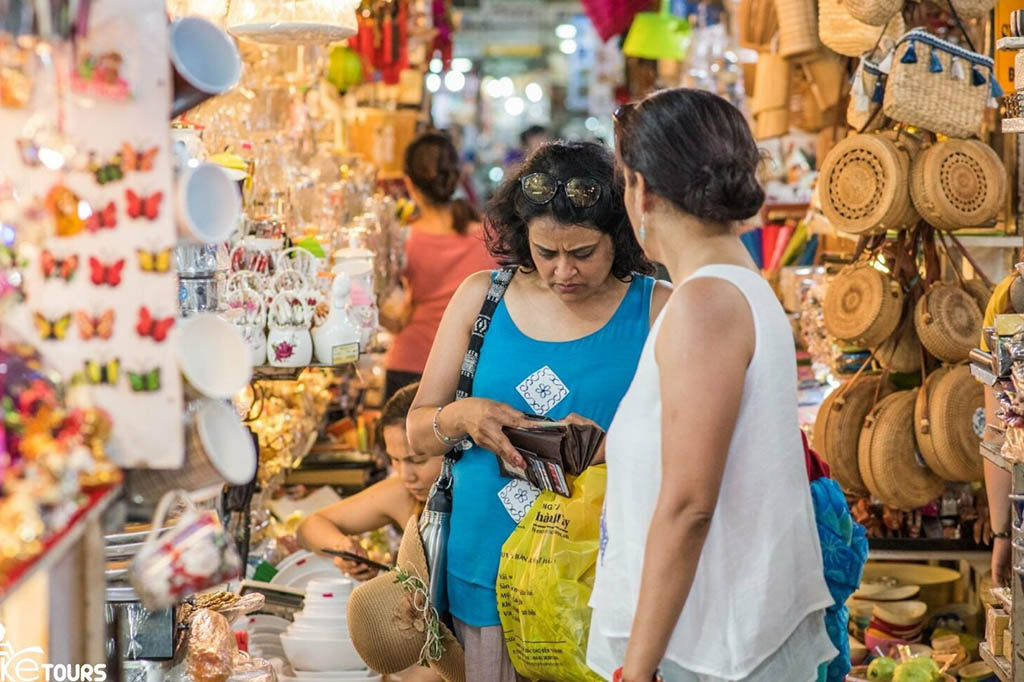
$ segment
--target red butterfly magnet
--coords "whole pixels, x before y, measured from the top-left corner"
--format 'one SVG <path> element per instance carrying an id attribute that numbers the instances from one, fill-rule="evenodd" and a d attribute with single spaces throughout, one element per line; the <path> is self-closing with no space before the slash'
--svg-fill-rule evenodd
<path id="1" fill-rule="evenodd" d="M 138 171 L 147 172 L 152 170 L 154 165 L 154 161 L 159 151 L 159 146 L 154 146 L 147 150 L 143 149 L 137 149 L 132 145 L 126 142 L 122 145 L 121 158 L 121 164 L 122 168 L 125 172 L 132 171 Z"/>
<path id="2" fill-rule="evenodd" d="M 175 321 L 175 317 L 159 318 L 154 318 L 149 310 L 145 305 L 139 308 L 139 318 L 136 327 L 136 331 L 140 337 L 150 337 L 155 341 L 159 343 L 164 341 Z"/>
<path id="3" fill-rule="evenodd" d="M 138 195 L 131 190 L 126 190 L 127 210 L 128 216 L 134 219 L 145 218 L 151 221 L 156 220 L 159 214 L 159 209 L 163 196 L 163 192 L 157 192 L 147 197 Z"/>
<path id="4" fill-rule="evenodd" d="M 115 314 L 114 309 L 108 309 L 99 316 L 94 317 L 82 311 L 75 312 L 75 318 L 79 331 L 80 336 L 82 340 L 99 339 L 107 340 L 111 337 L 114 328 Z"/>
<path id="5" fill-rule="evenodd" d="M 112 200 L 103 210 L 96 212 L 86 220 L 85 227 L 89 232 L 94 233 L 101 229 L 112 229 L 116 227 L 117 219 L 117 213 L 115 204 Z"/>
<path id="6" fill-rule="evenodd" d="M 90 277 L 93 284 L 97 286 L 107 285 L 113 287 L 119 286 L 122 280 L 122 273 L 125 263 L 125 259 L 121 259 L 108 265 L 103 264 L 95 257 L 89 257 L 90 273 Z"/>
<path id="7" fill-rule="evenodd" d="M 59 278 L 69 283 L 77 271 L 79 263 L 79 259 L 77 255 L 72 255 L 62 258 L 57 257 L 54 253 L 48 250 L 43 250 L 40 259 L 40 265 L 44 279 Z"/>

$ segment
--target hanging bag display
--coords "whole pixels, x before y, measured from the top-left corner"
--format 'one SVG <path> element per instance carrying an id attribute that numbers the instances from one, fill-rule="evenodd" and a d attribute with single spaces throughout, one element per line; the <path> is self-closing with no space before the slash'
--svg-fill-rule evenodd
<path id="1" fill-rule="evenodd" d="M 819 40 L 815 0 L 774 0 L 779 27 L 779 53 L 784 57 L 791 59 L 801 58 L 820 49 L 821 44 Z"/>
<path id="2" fill-rule="evenodd" d="M 773 37 L 778 31 L 778 22 L 774 0 L 740 0 L 738 7 L 737 26 L 737 38 L 740 46 L 759 51 L 767 51 Z"/>
<path id="3" fill-rule="evenodd" d="M 853 77 L 850 96 L 846 111 L 847 123 L 855 132 L 864 133 L 881 128 L 885 118 L 879 113 L 884 97 L 885 82 L 887 75 L 881 69 L 878 63 L 866 56 L 861 58 L 860 63 Z"/>
<path id="4" fill-rule="evenodd" d="M 921 455 L 934 472 L 947 481 L 970 482 L 982 480 L 983 470 L 979 448 L 985 423 L 983 386 L 971 377 L 968 365 L 942 367 L 928 376 L 918 397 L 915 409 L 915 433 Z"/>
<path id="5" fill-rule="evenodd" d="M 440 475 L 433 485 L 418 525 L 428 566 L 430 582 L 429 594 L 432 604 L 443 621 L 448 611 L 446 555 L 452 505 L 453 466 L 461 457 L 465 440 L 445 454 Z M 491 283 L 474 326 L 461 369 L 455 400 L 467 399 L 472 393 L 473 383 L 485 335 L 489 328 L 491 319 L 517 270 L 513 265 L 499 271 Z"/>
<path id="6" fill-rule="evenodd" d="M 908 32 L 898 41 L 890 73 L 886 81 L 883 111 L 888 117 L 900 122 L 951 137 L 966 138 L 979 135 L 983 123 L 985 111 L 990 99 L 1002 97 L 1002 90 L 994 76 L 992 58 L 964 49 L 918 28 Z"/>
<path id="7" fill-rule="evenodd" d="M 1007 172 L 998 154 L 985 143 L 975 140 L 947 139 L 934 144 L 919 154 L 912 164 L 910 189 L 914 204 L 923 219 L 935 227 L 944 230 L 984 226 L 992 222 L 1002 209 L 1007 189 Z"/>
<path id="8" fill-rule="evenodd" d="M 848 137 L 837 144 L 822 162 L 818 180 L 818 190 L 823 213 L 837 230 L 859 235 L 883 233 L 890 230 L 902 230 L 915 224 L 919 217 L 911 201 L 908 182 L 912 148 L 908 144 L 910 138 L 901 138 L 895 141 L 888 136 L 876 134 L 861 134 Z"/>

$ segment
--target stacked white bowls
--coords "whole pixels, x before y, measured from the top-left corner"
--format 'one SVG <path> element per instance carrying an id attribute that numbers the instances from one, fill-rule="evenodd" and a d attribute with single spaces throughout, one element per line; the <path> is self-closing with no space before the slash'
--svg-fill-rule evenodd
<path id="1" fill-rule="evenodd" d="M 341 577 L 329 579 L 314 579 L 307 584 L 303 611 L 295 614 L 293 624 L 287 628 L 280 638 L 286 655 L 294 671 L 296 682 L 360 682 L 380 681 L 380 676 L 369 670 L 356 651 L 349 633 L 346 611 L 348 599 L 354 587 L 353 581 Z"/>

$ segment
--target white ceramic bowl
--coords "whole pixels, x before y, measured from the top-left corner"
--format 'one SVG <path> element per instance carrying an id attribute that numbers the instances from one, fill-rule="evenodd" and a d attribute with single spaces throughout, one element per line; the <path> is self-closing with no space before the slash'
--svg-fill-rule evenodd
<path id="1" fill-rule="evenodd" d="M 319 627 L 329 629 L 335 629 L 347 627 L 347 616 L 343 613 L 328 617 L 320 617 L 312 616 L 302 613 L 296 613 L 294 617 L 294 625 L 300 625 L 310 627 Z"/>
<path id="2" fill-rule="evenodd" d="M 357 677 L 361 675 L 369 675 L 373 673 L 367 667 L 356 670 L 316 672 L 308 671 L 295 672 L 295 678 L 305 680 L 326 680 L 348 677 Z"/>
<path id="3" fill-rule="evenodd" d="M 207 397 L 217 399 L 229 399 L 248 384 L 252 372 L 248 344 L 234 325 L 209 312 L 194 317 L 182 322 L 175 342 L 180 368 L 191 385 Z"/>
<path id="4" fill-rule="evenodd" d="M 278 678 L 283 682 L 379 682 L 383 678 L 374 672 L 365 669 L 356 671 L 337 671 L 327 674 L 330 676 L 313 678 L 307 677 L 293 677 L 295 678 L 284 677 Z M 307 673 L 301 672 L 296 672 L 296 675 L 304 675 Z"/>
<path id="5" fill-rule="evenodd" d="M 306 638 L 283 634 L 281 640 L 285 652 L 293 668 L 297 671 L 335 671 L 359 669 L 366 667 L 350 639 L 339 640 Z"/>
<path id="6" fill-rule="evenodd" d="M 305 616 L 311 617 L 317 619 L 338 619 L 346 616 L 347 608 L 347 600 L 332 603 L 314 604 L 310 604 L 305 607 L 301 613 Z"/>
<path id="7" fill-rule="evenodd" d="M 350 638 L 348 627 L 343 627 L 331 629 L 298 625 L 293 625 L 285 634 L 291 637 L 306 639 L 329 640 L 334 641 L 349 640 Z"/>
<path id="8" fill-rule="evenodd" d="M 331 592 L 345 594 L 350 594 L 354 588 L 354 581 L 343 577 L 327 579 L 320 578 L 309 581 L 306 586 L 307 598 L 313 593 L 324 592 Z"/>

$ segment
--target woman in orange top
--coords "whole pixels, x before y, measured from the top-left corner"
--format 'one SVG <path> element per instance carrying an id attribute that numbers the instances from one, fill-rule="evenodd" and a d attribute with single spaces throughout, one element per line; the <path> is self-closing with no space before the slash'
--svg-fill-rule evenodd
<path id="1" fill-rule="evenodd" d="M 453 294 L 464 279 L 475 272 L 496 268 L 496 262 L 487 249 L 479 217 L 467 201 L 452 198 L 460 179 L 460 158 L 449 137 L 436 133 L 425 133 L 411 143 L 405 152 L 404 169 L 408 189 L 419 210 L 419 219 L 411 225 L 411 233 L 406 244 L 407 265 L 404 274 L 407 301 L 399 312 L 382 315 L 382 321 L 389 330 L 397 332 L 386 360 L 386 399 L 404 386 L 419 380 L 443 314 Z"/>

